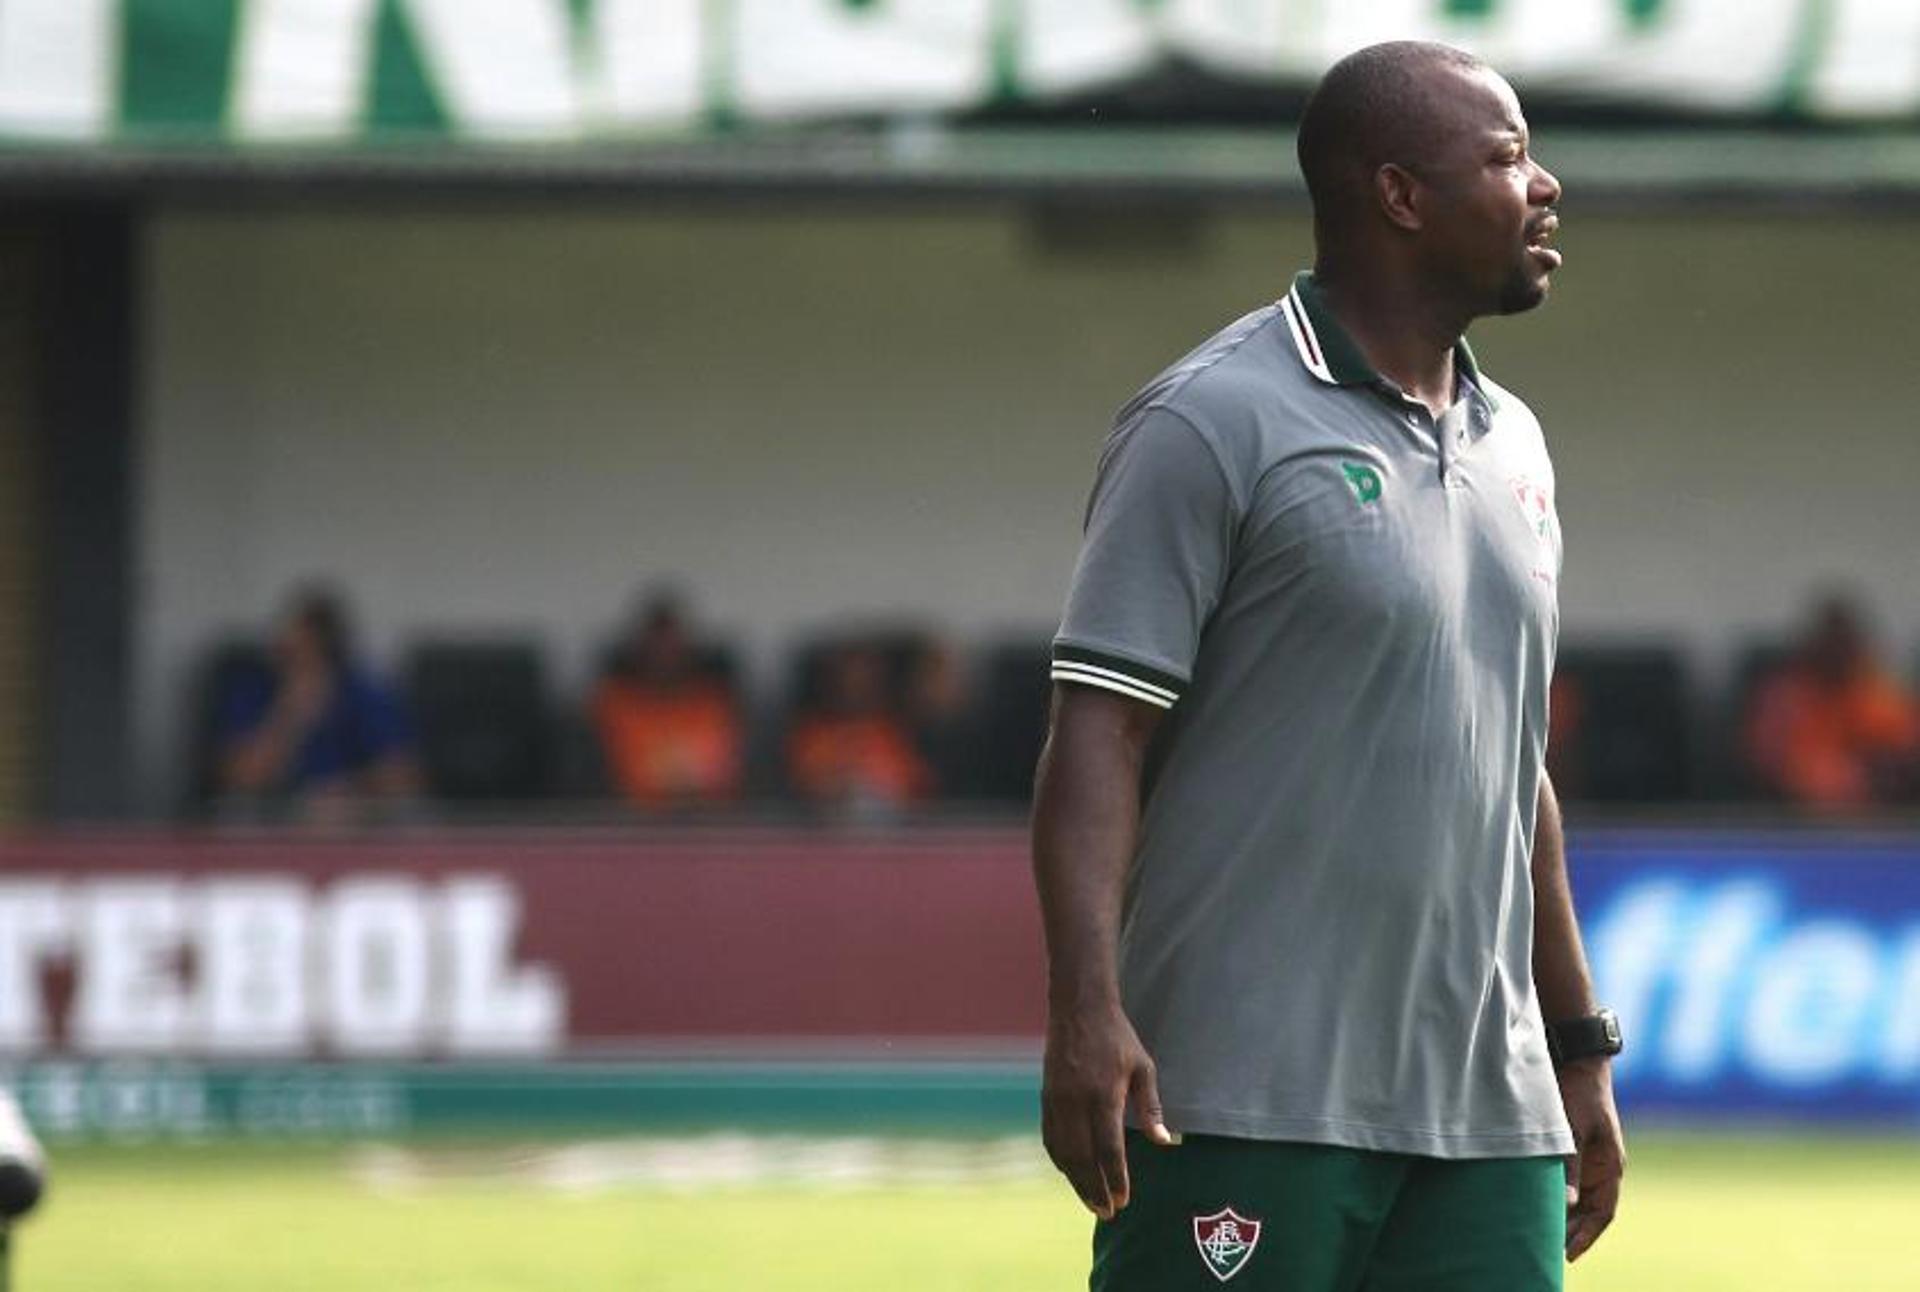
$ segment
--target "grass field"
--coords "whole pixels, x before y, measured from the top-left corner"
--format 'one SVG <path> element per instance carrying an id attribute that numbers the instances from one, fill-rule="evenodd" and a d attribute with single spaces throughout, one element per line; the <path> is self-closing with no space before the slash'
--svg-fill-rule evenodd
<path id="1" fill-rule="evenodd" d="M 671 1292 L 1055 1289 L 1084 1286 L 1087 1221 L 1021 1142 L 975 1145 L 710 1141 L 670 1144 L 618 1141 L 589 1145 L 327 1148 L 262 1145 L 65 1149 L 46 1208 L 17 1232 L 13 1287 L 24 1292 L 340 1292 L 549 1292 L 613 1288 Z M 1626 1205 L 1613 1233 L 1569 1277 L 1573 1292 L 1753 1292 L 1757 1289 L 1911 1290 L 1920 1284 L 1920 1140 L 1695 1137 L 1645 1134 L 1636 1137 Z"/>

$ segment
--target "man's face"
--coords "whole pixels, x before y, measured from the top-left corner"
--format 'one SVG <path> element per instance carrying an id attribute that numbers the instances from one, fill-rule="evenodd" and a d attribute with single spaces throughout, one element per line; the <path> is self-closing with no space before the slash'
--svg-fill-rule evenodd
<path id="1" fill-rule="evenodd" d="M 642 675 L 654 681 L 675 681 L 689 664 L 691 651 L 686 636 L 677 620 L 662 618 L 643 625 L 635 644 L 635 652 Z"/>
<path id="2" fill-rule="evenodd" d="M 330 666 L 321 636 L 307 616 L 296 611 L 283 620 L 276 638 L 274 652 L 279 666 L 287 672 L 302 673 L 319 673 L 329 671 Z"/>
<path id="3" fill-rule="evenodd" d="M 1424 231 L 1430 266 L 1436 275 L 1453 284 L 1477 313 L 1517 314 L 1541 304 L 1548 294 L 1550 274 L 1562 263 L 1560 253 L 1546 244 L 1559 224 L 1552 207 L 1562 195 L 1558 180 L 1530 156 L 1528 129 L 1512 87 L 1491 71 L 1469 72 L 1448 69 L 1434 95 L 1436 156 L 1416 172 L 1428 189 Z"/>

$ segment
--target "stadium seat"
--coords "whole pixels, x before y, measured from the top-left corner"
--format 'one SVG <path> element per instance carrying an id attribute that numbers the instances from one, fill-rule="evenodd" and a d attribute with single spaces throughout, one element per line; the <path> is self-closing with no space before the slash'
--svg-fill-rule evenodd
<path id="1" fill-rule="evenodd" d="M 1003 639 L 983 650 L 978 701 L 981 719 L 981 773 L 979 791 L 983 797 L 1006 803 L 1025 803 L 1030 799 L 1037 760 L 1045 738 L 1050 690 L 1050 633 L 1042 632 Z"/>
<path id="2" fill-rule="evenodd" d="M 544 670 L 538 649 L 528 642 L 463 640 L 422 643 L 409 652 L 408 691 L 419 733 L 419 756 L 430 796 L 449 802 L 527 801 L 545 796 L 552 787 L 553 731 Z"/>
<path id="3" fill-rule="evenodd" d="M 1579 706 L 1566 734 L 1573 748 L 1556 752 L 1557 787 L 1567 799 L 1606 803 L 1669 803 L 1689 797 L 1694 787 L 1693 707 L 1685 672 L 1677 649 L 1663 645 L 1564 647 L 1559 654 L 1556 681 L 1565 702 Z"/>

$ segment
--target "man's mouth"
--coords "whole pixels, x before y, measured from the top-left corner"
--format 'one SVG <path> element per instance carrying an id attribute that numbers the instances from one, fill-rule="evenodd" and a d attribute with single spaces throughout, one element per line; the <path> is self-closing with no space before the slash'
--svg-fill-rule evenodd
<path id="1" fill-rule="evenodd" d="M 1548 215 L 1530 226 L 1526 240 L 1526 245 L 1529 252 L 1551 269 L 1556 268 L 1562 263 L 1563 257 L 1560 251 L 1549 244 L 1559 229 L 1558 216 Z"/>

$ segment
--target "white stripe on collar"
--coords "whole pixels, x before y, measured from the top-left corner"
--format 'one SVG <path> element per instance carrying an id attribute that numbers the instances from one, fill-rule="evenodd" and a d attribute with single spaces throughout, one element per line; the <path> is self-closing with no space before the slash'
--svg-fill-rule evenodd
<path id="1" fill-rule="evenodd" d="M 1319 380 L 1327 384 L 1338 384 L 1326 362 L 1324 352 L 1296 287 L 1292 289 L 1279 302 L 1303 365 Z"/>

